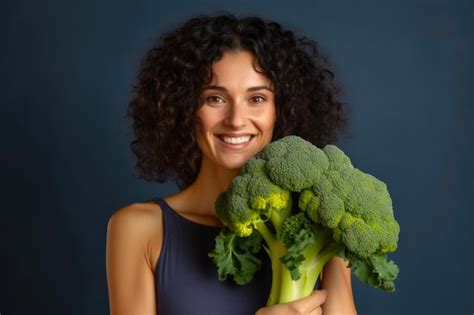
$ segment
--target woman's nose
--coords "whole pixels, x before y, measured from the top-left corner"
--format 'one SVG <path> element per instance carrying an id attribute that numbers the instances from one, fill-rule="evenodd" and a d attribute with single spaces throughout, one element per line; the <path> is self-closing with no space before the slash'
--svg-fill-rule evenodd
<path id="1" fill-rule="evenodd" d="M 245 109 L 244 109 L 242 104 L 234 103 L 232 103 L 228 110 L 226 118 L 224 122 L 227 126 L 237 129 L 242 129 L 245 125 Z"/>

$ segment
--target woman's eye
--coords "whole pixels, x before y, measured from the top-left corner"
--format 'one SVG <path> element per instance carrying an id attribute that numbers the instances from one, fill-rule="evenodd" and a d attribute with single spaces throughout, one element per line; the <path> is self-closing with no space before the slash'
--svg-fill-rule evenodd
<path id="1" fill-rule="evenodd" d="M 207 98 L 207 102 L 208 101 L 212 103 L 221 103 L 219 102 L 223 101 L 220 97 L 216 96 L 210 96 Z"/>
<path id="2" fill-rule="evenodd" d="M 261 96 L 256 96 L 251 99 L 254 100 L 254 102 L 259 103 L 264 102 L 265 100 L 265 98 Z"/>

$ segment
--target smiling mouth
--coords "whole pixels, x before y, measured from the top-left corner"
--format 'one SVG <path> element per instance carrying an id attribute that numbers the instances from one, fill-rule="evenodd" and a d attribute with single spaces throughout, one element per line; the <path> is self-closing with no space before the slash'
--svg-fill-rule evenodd
<path id="1" fill-rule="evenodd" d="M 217 136 L 220 140 L 226 147 L 235 148 L 242 148 L 249 144 L 251 140 L 256 136 L 252 135 L 248 135 L 235 137 L 231 137 L 223 135 L 218 135 L 220 136 Z"/>
<path id="2" fill-rule="evenodd" d="M 223 136 L 219 136 L 219 138 L 223 141 L 228 144 L 243 144 L 249 142 L 252 136 L 251 135 L 247 135 L 245 136 L 233 137 Z"/>

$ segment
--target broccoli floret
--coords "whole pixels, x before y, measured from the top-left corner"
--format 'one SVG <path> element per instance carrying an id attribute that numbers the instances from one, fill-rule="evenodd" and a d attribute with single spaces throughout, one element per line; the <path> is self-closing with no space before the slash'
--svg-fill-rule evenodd
<path id="1" fill-rule="evenodd" d="M 298 192 L 306 188 L 311 187 L 314 183 L 319 181 L 321 174 L 328 168 L 329 162 L 327 157 L 324 152 L 309 142 L 297 136 L 287 136 L 266 146 L 257 156 L 257 157 L 266 161 L 264 168 L 266 174 L 271 181 L 283 188 L 293 192 Z"/>
<path id="2" fill-rule="evenodd" d="M 398 224 L 393 216 L 392 201 L 385 184 L 373 176 L 353 167 L 349 158 L 339 149 L 333 145 L 327 145 L 323 150 L 327 155 L 330 162 L 328 169 L 321 175 L 321 180 L 309 189 L 302 191 L 298 203 L 301 210 L 305 211 L 311 220 L 324 226 L 333 229 L 333 241 L 343 244 L 348 250 L 362 259 L 377 255 L 395 251 L 397 247 L 398 237 L 400 229 Z M 367 282 L 366 277 L 360 280 Z"/>
<path id="3" fill-rule="evenodd" d="M 269 220 L 275 230 L 279 230 L 283 221 L 291 214 L 292 201 L 290 191 L 284 189 L 270 181 L 263 171 L 263 160 L 255 159 L 248 163 L 241 175 L 237 176 L 229 186 L 228 190 L 220 195 L 216 202 L 216 212 L 219 218 L 233 231 L 239 236 L 242 237 L 250 235 L 255 228 L 263 228 L 263 223 Z"/>

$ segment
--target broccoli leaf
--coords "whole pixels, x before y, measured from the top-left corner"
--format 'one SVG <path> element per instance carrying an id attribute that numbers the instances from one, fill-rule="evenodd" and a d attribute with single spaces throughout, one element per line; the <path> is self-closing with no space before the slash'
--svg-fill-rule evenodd
<path id="1" fill-rule="evenodd" d="M 299 269 L 300 266 L 306 259 L 304 252 L 307 247 L 315 244 L 314 236 L 311 232 L 305 229 L 301 229 L 299 233 L 295 235 L 288 249 L 286 254 L 280 258 L 281 261 L 286 267 L 290 272 L 292 280 L 299 280 L 301 276 L 301 273 Z"/>
<path id="2" fill-rule="evenodd" d="M 289 271 L 293 280 L 299 280 L 301 276 L 301 273 L 299 269 L 300 265 L 309 257 L 305 257 L 305 251 L 310 245 L 314 245 L 315 243 L 314 235 L 309 221 L 304 213 L 299 213 L 288 218 L 284 221 L 282 229 L 277 236 L 279 240 L 283 242 L 287 247 L 287 252 L 284 256 L 280 257 L 280 261 L 284 264 Z"/>
<path id="3" fill-rule="evenodd" d="M 347 251 L 341 253 L 341 257 L 350 261 L 349 266 L 352 270 L 352 272 L 359 280 L 376 288 L 379 288 L 389 292 L 395 291 L 394 281 L 398 275 L 399 269 L 397 265 L 392 261 L 387 261 L 386 255 L 378 253 L 372 255 L 367 258 L 361 258 Z"/>
<path id="4" fill-rule="evenodd" d="M 378 255 L 373 255 L 369 257 L 369 261 L 370 260 L 373 267 L 373 271 L 377 276 L 377 283 L 378 287 L 382 288 L 387 291 L 392 292 L 395 290 L 394 280 L 395 280 L 399 272 L 398 266 L 392 261 L 387 261 L 386 255 L 382 254 L 376 254 Z"/>
<path id="5" fill-rule="evenodd" d="M 235 234 L 227 230 L 222 230 L 215 240 L 215 248 L 209 255 L 217 266 L 218 270 L 218 277 L 220 281 L 226 280 L 228 276 L 232 276 L 235 282 L 241 285 L 248 284 L 252 279 L 256 271 L 261 270 L 261 260 L 254 255 L 260 251 L 261 245 L 261 236 L 256 232 L 252 233 L 249 237 L 239 237 Z"/>

